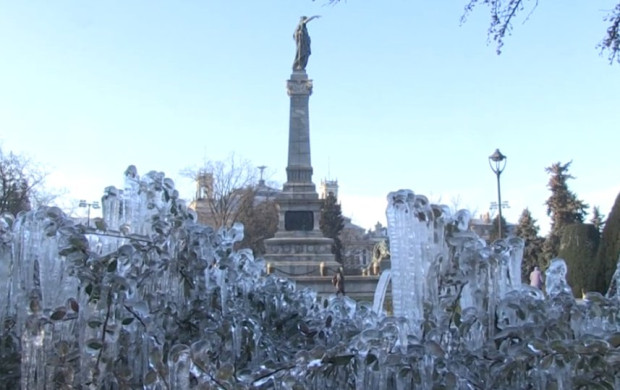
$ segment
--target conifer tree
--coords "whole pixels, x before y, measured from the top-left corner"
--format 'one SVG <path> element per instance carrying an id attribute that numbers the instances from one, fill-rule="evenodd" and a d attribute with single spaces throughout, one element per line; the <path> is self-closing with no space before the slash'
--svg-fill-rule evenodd
<path id="1" fill-rule="evenodd" d="M 599 208 L 598 206 L 594 206 L 592 212 L 592 217 L 590 221 L 594 226 L 599 233 L 599 235 L 602 231 L 605 224 L 605 216 L 601 213 Z"/>
<path id="2" fill-rule="evenodd" d="M 600 265 L 599 277 L 603 279 L 608 287 L 620 257 L 620 195 L 619 193 L 609 214 L 601 235 L 601 240 L 597 256 L 599 267 Z"/>
<path id="3" fill-rule="evenodd" d="M 596 257 L 600 239 L 599 234 L 592 224 L 576 223 L 565 226 L 562 230 L 560 238 L 560 245 L 558 256 L 565 260 L 568 270 L 566 277 L 567 283 L 572 288 L 574 296 L 580 297 L 585 292 L 593 291 L 604 292 L 605 287 L 598 275 L 599 268 L 597 264 Z"/>
<path id="4" fill-rule="evenodd" d="M 343 252 L 342 243 L 339 236 L 344 227 L 344 218 L 342 214 L 341 207 L 337 200 L 336 196 L 331 191 L 323 201 L 320 216 L 320 223 L 319 221 L 320 228 L 325 237 L 331 238 L 335 241 L 332 246 L 332 253 L 335 255 L 336 261 L 342 263 L 343 258 L 342 253 Z"/>
<path id="5" fill-rule="evenodd" d="M 543 238 L 538 235 L 539 229 L 534 218 L 532 216 L 528 208 L 525 208 L 522 212 L 515 230 L 515 235 L 523 239 L 525 244 L 522 265 L 522 279 L 524 283 L 529 283 L 529 276 L 534 266 L 540 266 L 543 242 L 544 242 Z"/>
<path id="6" fill-rule="evenodd" d="M 499 236 L 499 232 L 498 225 L 499 214 L 493 219 L 489 235 L 489 242 L 491 243 L 500 238 Z M 502 229 L 502 234 L 504 238 L 507 236 L 507 224 L 505 219 L 502 215 L 501 225 Z"/>
<path id="7" fill-rule="evenodd" d="M 551 176 L 547 185 L 552 194 L 545 203 L 547 206 L 547 214 L 551 219 L 551 227 L 550 232 L 544 244 L 543 249 L 544 258 L 547 262 L 557 256 L 559 249 L 561 232 L 562 228 L 568 225 L 576 223 L 583 223 L 588 205 L 577 198 L 576 194 L 568 189 L 567 180 L 575 178 L 567 172 L 572 162 L 572 161 L 565 164 L 558 162 L 545 169 Z"/>

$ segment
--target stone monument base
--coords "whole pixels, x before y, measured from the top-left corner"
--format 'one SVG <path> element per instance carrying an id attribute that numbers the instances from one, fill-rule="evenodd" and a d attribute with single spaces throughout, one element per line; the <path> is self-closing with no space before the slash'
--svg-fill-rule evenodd
<path id="1" fill-rule="evenodd" d="M 345 295 L 350 298 L 354 299 L 358 301 L 372 303 L 377 285 L 379 276 L 372 275 L 370 276 L 345 276 Z M 309 288 L 314 290 L 321 296 L 326 296 L 335 295 L 336 289 L 332 282 L 332 276 L 302 276 L 292 279 L 296 282 L 297 289 Z M 391 300 L 391 293 L 389 289 L 386 295 L 386 302 Z"/>
<path id="2" fill-rule="evenodd" d="M 294 279 L 307 276 L 328 276 L 332 275 L 337 271 L 341 264 L 335 261 L 335 256 L 331 253 L 332 239 L 314 236 L 308 237 L 276 237 L 265 240 L 266 253 L 264 257 L 267 263 L 268 272 Z"/>

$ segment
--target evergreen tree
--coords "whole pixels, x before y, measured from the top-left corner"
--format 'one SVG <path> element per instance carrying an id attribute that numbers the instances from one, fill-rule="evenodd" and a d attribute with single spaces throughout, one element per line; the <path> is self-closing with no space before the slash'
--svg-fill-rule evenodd
<path id="1" fill-rule="evenodd" d="M 576 195 L 568 189 L 567 180 L 575 178 L 567 172 L 572 162 L 565 163 L 564 165 L 558 162 L 545 169 L 551 176 L 547 185 L 552 194 L 545 203 L 547 206 L 547 215 L 551 217 L 551 230 L 544 244 L 543 249 L 544 258 L 547 262 L 558 255 L 561 233 L 562 228 L 568 225 L 576 223 L 583 223 L 588 205 L 578 199 Z"/>
<path id="2" fill-rule="evenodd" d="M 604 217 L 606 217 L 601 213 L 599 208 L 598 206 L 594 206 L 593 208 L 591 222 L 599 233 L 599 235 L 602 231 L 605 223 Z"/>
<path id="3" fill-rule="evenodd" d="M 327 197 L 323 201 L 320 216 L 320 228 L 325 237 L 331 238 L 335 241 L 332 246 L 332 253 L 335 255 L 336 261 L 342 263 L 342 251 L 343 253 L 342 242 L 339 236 L 344 227 L 344 218 L 342 214 L 341 207 L 333 193 L 329 193 Z"/>
<path id="4" fill-rule="evenodd" d="M 500 238 L 498 226 L 499 214 L 493 219 L 489 235 L 489 242 L 491 243 Z M 507 235 L 507 224 L 505 219 L 502 215 L 501 225 L 502 235 L 505 238 Z"/>
<path id="5" fill-rule="evenodd" d="M 532 216 L 528 208 L 526 208 L 522 212 L 515 230 L 515 235 L 523 239 L 525 243 L 522 265 L 522 279 L 524 283 L 529 283 L 529 275 L 535 265 L 540 266 L 541 256 L 542 254 L 543 238 L 538 235 L 539 228 L 536 224 L 536 220 Z"/>
<path id="6" fill-rule="evenodd" d="M 608 286 L 618 263 L 620 254 L 620 195 L 619 193 L 609 214 L 601 235 L 601 240 L 597 256 L 600 268 L 599 273 L 599 277 L 603 279 L 604 283 Z"/>
<path id="7" fill-rule="evenodd" d="M 550 264 L 551 260 L 557 257 L 560 245 L 560 234 L 552 231 L 551 230 L 545 238 L 544 237 L 542 255 L 541 259 L 542 267 L 545 268 Z"/>
<path id="8" fill-rule="evenodd" d="M 567 282 L 571 287 L 575 296 L 581 296 L 583 292 L 593 291 L 604 292 L 605 284 L 598 276 L 599 267 L 597 264 L 596 256 L 599 244 L 599 234 L 592 224 L 577 223 L 564 226 L 561 232 L 559 252 L 557 256 L 565 260 L 568 269 L 567 278 Z"/>

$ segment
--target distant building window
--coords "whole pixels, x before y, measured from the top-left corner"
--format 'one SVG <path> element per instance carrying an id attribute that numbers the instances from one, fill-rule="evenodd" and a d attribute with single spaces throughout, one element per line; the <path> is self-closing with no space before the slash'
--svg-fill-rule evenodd
<path id="1" fill-rule="evenodd" d="M 368 265 L 369 261 L 369 253 L 367 249 L 363 249 L 362 252 L 362 259 L 361 263 L 364 267 Z"/>

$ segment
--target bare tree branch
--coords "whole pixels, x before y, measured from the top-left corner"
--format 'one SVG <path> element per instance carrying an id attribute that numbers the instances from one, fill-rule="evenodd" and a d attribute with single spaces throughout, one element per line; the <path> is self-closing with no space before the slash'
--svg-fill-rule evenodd
<path id="1" fill-rule="evenodd" d="M 465 23 L 468 16 L 478 5 L 485 5 L 489 7 L 490 13 L 490 19 L 488 31 L 488 39 L 494 41 L 497 45 L 496 50 L 497 54 L 501 54 L 505 38 L 511 34 L 513 27 L 513 23 L 518 14 L 525 10 L 526 4 L 532 5 L 524 21 L 527 21 L 537 7 L 539 0 L 466 0 L 463 14 L 461 18 L 461 23 Z M 602 40 L 598 45 L 602 53 L 607 51 L 608 53 L 610 64 L 615 61 L 620 63 L 620 1 L 609 13 L 604 19 L 609 25 Z M 328 4 L 333 5 L 342 2 L 341 0 L 326 0 Z M 558 3 L 557 7 L 563 6 Z"/>
<path id="2" fill-rule="evenodd" d="M 0 148 L 0 213 L 8 212 L 16 215 L 20 211 L 28 211 L 34 206 L 41 204 L 42 200 L 51 201 L 55 196 L 45 193 L 42 188 L 48 173 L 44 171 L 36 164 L 26 157 L 10 152 L 5 154 Z"/>
<path id="3" fill-rule="evenodd" d="M 620 2 L 615 7 L 604 20 L 611 23 L 607 30 L 607 34 L 606 36 L 599 45 L 601 52 L 608 51 L 610 64 L 615 60 L 620 64 Z"/>
<path id="4" fill-rule="evenodd" d="M 503 46 L 505 37 L 511 33 L 513 21 L 517 14 L 524 9 L 524 0 L 469 0 L 465 7 L 464 13 L 461 19 L 461 23 L 465 22 L 467 17 L 474 9 L 477 5 L 482 4 L 489 6 L 490 10 L 490 23 L 488 31 L 488 35 L 489 39 L 495 41 L 497 45 L 496 52 L 500 55 Z M 525 0 L 528 2 L 533 3 L 532 7 L 528 15 L 527 20 L 538 4 L 538 0 Z"/>
<path id="5" fill-rule="evenodd" d="M 204 222 L 212 225 L 217 228 L 224 227 L 229 227 L 238 220 L 239 215 L 243 212 L 243 205 L 247 203 L 246 198 L 253 196 L 253 192 L 248 190 L 254 187 L 257 181 L 256 169 L 251 165 L 249 161 L 236 158 L 233 153 L 224 161 L 206 161 L 200 168 L 186 169 L 180 173 L 196 181 L 197 185 L 197 190 L 195 198 L 195 204 L 205 206 Z"/>

